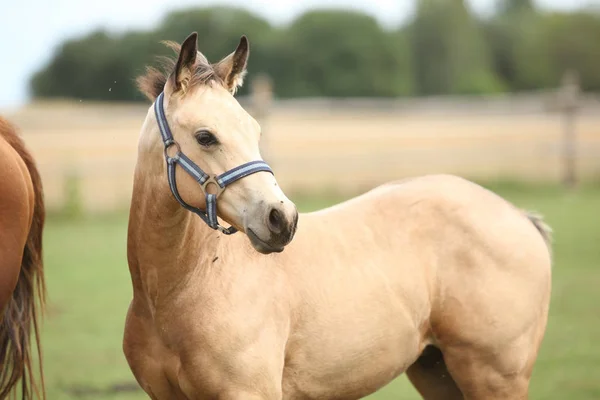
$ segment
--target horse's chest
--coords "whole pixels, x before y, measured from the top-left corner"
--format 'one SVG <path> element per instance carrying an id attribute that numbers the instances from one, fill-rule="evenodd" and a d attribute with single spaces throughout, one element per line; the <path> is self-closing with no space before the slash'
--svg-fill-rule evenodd
<path id="1" fill-rule="evenodd" d="M 255 296 L 254 301 L 232 302 L 224 296 L 219 299 L 194 299 L 194 307 L 180 307 L 188 312 L 159 312 L 160 337 L 165 347 L 171 349 L 177 355 L 178 363 L 165 365 L 168 370 L 167 375 L 176 377 L 173 383 L 189 398 L 215 397 L 227 382 L 243 380 L 251 387 L 259 384 L 269 388 L 277 382 L 281 382 L 282 360 L 289 327 L 289 323 L 279 303 L 266 299 L 261 296 Z M 267 382 L 262 382 L 267 378 L 271 379 Z"/>

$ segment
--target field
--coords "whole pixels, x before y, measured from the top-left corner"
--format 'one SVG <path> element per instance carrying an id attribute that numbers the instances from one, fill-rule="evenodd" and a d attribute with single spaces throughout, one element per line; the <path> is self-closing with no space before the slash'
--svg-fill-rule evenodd
<path id="1" fill-rule="evenodd" d="M 78 399 L 145 399 L 144 394 L 138 390 L 121 351 L 121 341 L 125 314 L 131 297 L 130 281 L 126 260 L 126 239 L 127 217 L 123 213 L 72 220 L 54 216 L 49 219 L 45 233 L 45 255 L 50 303 L 43 331 L 46 379 L 49 400 Z M 597 213 L 600 202 L 600 187 L 589 186 L 569 193 L 552 186 L 525 186 L 513 184 L 497 184 L 488 186 L 520 206 L 541 212 L 555 231 L 553 283 L 553 296 L 548 330 L 533 378 L 531 399 L 600 399 L 600 346 L 597 342 L 600 337 L 600 218 Z M 419 399 L 403 377 L 375 395 L 371 399 Z M 341 199 L 323 198 L 295 199 L 302 210 L 306 211 L 326 206 Z"/>

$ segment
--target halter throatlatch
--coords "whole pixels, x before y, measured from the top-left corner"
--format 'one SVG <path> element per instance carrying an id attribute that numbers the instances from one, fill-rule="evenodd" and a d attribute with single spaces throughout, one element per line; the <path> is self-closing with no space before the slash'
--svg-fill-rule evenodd
<path id="1" fill-rule="evenodd" d="M 254 161 L 243 164 L 220 175 L 208 175 L 181 151 L 179 144 L 175 141 L 169 127 L 164 111 L 163 101 L 164 97 L 164 92 L 157 97 L 154 105 L 154 109 L 164 145 L 164 154 L 167 165 L 167 175 L 170 188 L 176 200 L 186 209 L 196 214 L 210 227 L 227 235 L 234 234 L 238 230 L 233 227 L 225 228 L 218 223 L 217 214 L 217 199 L 227 186 L 238 180 L 255 173 L 263 171 L 273 173 L 270 167 L 264 161 Z M 206 211 L 201 210 L 186 203 L 179 194 L 176 181 L 176 164 L 181 166 L 185 171 L 197 181 L 205 195 L 206 203 Z M 176 153 L 172 157 L 167 152 L 173 145 L 176 149 Z M 210 184 L 215 188 L 216 194 L 209 193 L 207 188 Z"/>

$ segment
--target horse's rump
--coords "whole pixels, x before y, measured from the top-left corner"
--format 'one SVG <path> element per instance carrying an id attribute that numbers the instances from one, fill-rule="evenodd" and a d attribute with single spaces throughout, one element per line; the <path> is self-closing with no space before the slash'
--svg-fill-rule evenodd
<path id="1" fill-rule="evenodd" d="M 45 211 L 42 182 L 33 157 L 26 148 L 22 139 L 18 136 L 14 127 L 4 119 L 0 117 L 0 135 L 20 155 L 28 170 L 35 195 L 33 216 L 22 258 L 20 271 L 17 283 L 12 295 L 5 308 L 0 325 L 0 399 L 7 398 L 21 381 L 21 394 L 23 399 L 31 399 L 35 396 L 45 398 L 38 320 L 39 315 L 45 304 L 45 284 L 42 255 L 42 236 L 45 218 Z M 32 333 L 37 347 L 37 354 L 39 361 L 39 384 L 36 380 L 33 365 L 33 358 L 31 338 Z"/>

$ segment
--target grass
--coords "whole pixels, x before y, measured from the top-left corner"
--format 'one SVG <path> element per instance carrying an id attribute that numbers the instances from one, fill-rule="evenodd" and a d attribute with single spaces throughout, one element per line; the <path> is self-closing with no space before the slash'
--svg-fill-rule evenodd
<path id="1" fill-rule="evenodd" d="M 45 233 L 45 255 L 50 304 L 43 330 L 46 381 L 49 400 L 76 399 L 147 399 L 136 385 L 120 349 L 125 315 L 131 296 L 130 280 L 126 259 L 126 215 L 116 215 L 72 220 L 50 217 Z M 532 187 L 509 184 L 495 184 L 490 187 L 519 206 L 541 212 L 555 231 L 553 293 L 549 326 L 532 382 L 531 399 L 600 399 L 600 347 L 597 342 L 600 337 L 600 241 L 600 187 L 585 187 L 569 194 L 557 187 Z M 404 378 L 403 376 L 370 398 L 375 400 L 420 398 Z M 306 211 L 332 204 L 337 198 L 302 200 L 299 206 Z"/>

